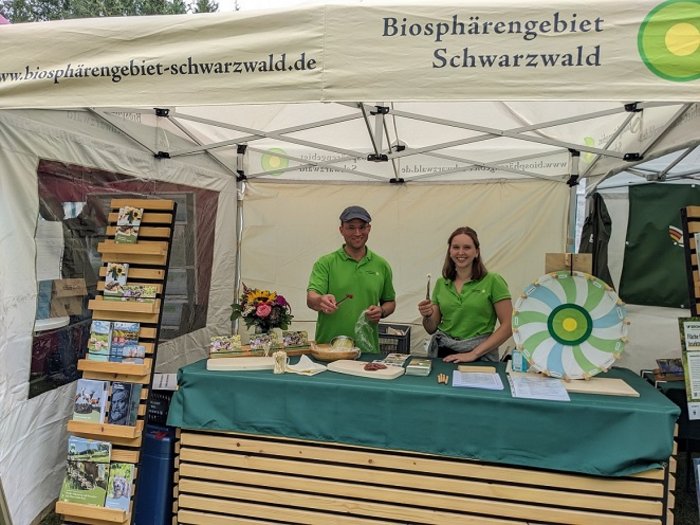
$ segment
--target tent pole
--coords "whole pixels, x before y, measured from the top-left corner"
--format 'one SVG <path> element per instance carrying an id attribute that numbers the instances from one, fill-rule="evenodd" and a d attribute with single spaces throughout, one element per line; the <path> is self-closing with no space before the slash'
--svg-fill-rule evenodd
<path id="1" fill-rule="evenodd" d="M 575 241 L 576 237 L 577 202 L 578 196 L 577 189 L 579 184 L 580 162 L 580 151 L 569 149 L 569 179 L 566 183 L 570 186 L 569 208 L 567 230 L 567 240 L 566 253 L 576 253 Z"/>
<path id="2" fill-rule="evenodd" d="M 578 197 L 577 192 L 577 186 L 570 186 L 569 207 L 567 230 L 567 240 L 566 253 L 575 253 L 576 251 L 575 241 L 576 237 L 577 202 Z"/>
<path id="3" fill-rule="evenodd" d="M 235 261 L 234 284 L 234 296 L 232 302 L 237 302 L 240 296 L 241 284 L 241 242 L 243 226 L 243 204 L 246 187 L 246 179 L 239 179 L 236 184 L 236 237 Z M 231 322 L 232 334 L 238 333 L 239 323 L 239 318 Z"/>

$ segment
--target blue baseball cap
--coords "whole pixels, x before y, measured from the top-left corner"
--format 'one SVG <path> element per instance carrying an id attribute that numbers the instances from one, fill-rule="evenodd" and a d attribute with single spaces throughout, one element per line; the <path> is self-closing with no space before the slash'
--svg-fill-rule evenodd
<path id="1" fill-rule="evenodd" d="M 349 206 L 341 213 L 340 218 L 340 222 L 346 222 L 355 219 L 359 219 L 368 223 L 372 222 L 371 221 L 371 217 L 369 213 L 363 208 L 359 206 Z"/>

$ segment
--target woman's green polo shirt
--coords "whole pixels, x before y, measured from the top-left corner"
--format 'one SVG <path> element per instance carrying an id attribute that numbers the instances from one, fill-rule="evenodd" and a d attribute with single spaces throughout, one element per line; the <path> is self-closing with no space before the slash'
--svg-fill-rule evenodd
<path id="1" fill-rule="evenodd" d="M 470 281 L 464 284 L 460 294 L 456 291 L 453 282 L 442 277 L 436 282 L 431 301 L 439 306 L 442 318 L 438 328 L 452 337 L 458 339 L 466 339 L 477 336 L 492 333 L 495 328 L 497 317 L 493 304 L 497 302 L 511 297 L 506 281 L 497 273 L 489 272 L 481 279 L 477 281 Z"/>
<path id="2" fill-rule="evenodd" d="M 335 313 L 329 315 L 319 312 L 316 328 L 315 341 L 321 343 L 327 343 L 336 335 L 345 335 L 354 339 L 355 325 L 361 313 L 372 305 L 379 305 L 384 302 L 396 300 L 392 279 L 392 270 L 385 259 L 368 249 L 366 254 L 359 262 L 352 259 L 341 246 L 339 250 L 323 256 L 317 260 L 313 267 L 307 290 L 312 290 L 322 295 L 333 294 L 338 302 L 349 293 L 354 297 L 343 302 Z M 375 324 L 372 340 L 375 352 L 379 350 L 378 330 Z M 363 348 L 365 352 L 370 350 Z"/>

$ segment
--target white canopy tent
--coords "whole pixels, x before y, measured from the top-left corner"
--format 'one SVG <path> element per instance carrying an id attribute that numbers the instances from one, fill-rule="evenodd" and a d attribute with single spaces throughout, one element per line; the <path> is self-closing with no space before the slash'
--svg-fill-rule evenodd
<path id="1" fill-rule="evenodd" d="M 2 223 L 0 270 L 0 473 L 15 523 L 28 523 L 57 495 L 65 458 L 65 422 L 71 402 L 71 385 L 27 400 L 31 342 L 37 296 L 34 235 L 38 216 L 37 165 L 41 159 L 83 166 L 150 180 L 179 183 L 218 192 L 213 265 L 206 327 L 160 346 L 159 370 L 169 371 L 203 356 L 208 336 L 226 331 L 236 279 L 282 292 L 294 306 L 295 328 L 313 330 L 314 314 L 304 306 L 305 285 L 314 258 L 338 247 L 337 215 L 346 204 L 364 204 L 374 216 L 370 245 L 392 262 L 399 300 L 392 322 L 417 323 L 416 305 L 424 288 L 426 271 L 438 275 L 448 234 L 456 227 L 468 223 L 479 232 L 488 267 L 505 275 L 514 296 L 544 271 L 544 254 L 573 247 L 573 195 L 569 184 L 582 177 L 594 182 L 631 164 L 698 146 L 700 113 L 697 3 L 594 1 L 584 5 L 568 0 L 538 4 L 503 0 L 495 2 L 393 3 L 307 7 L 286 11 L 120 19 L 79 20 L 0 27 L 3 63 L 0 75 L 0 215 Z M 630 345 L 622 364 L 638 368 L 658 351 L 658 337 L 635 337 L 635 314 L 649 327 L 647 310 L 633 311 Z M 423 339 L 416 325 L 414 345 Z M 676 326 L 672 313 L 664 326 Z"/>

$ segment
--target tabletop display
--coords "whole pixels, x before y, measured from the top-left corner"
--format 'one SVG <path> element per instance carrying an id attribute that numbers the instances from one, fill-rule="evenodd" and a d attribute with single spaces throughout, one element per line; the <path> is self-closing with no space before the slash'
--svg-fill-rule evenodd
<path id="1" fill-rule="evenodd" d="M 588 274 L 572 271 L 559 271 L 541 277 L 528 287 L 514 305 L 513 320 L 513 336 L 516 346 L 534 369 L 547 375 L 569 379 L 586 379 L 609 369 L 623 351 L 627 336 L 626 309 L 616 293 L 603 281 Z"/>

